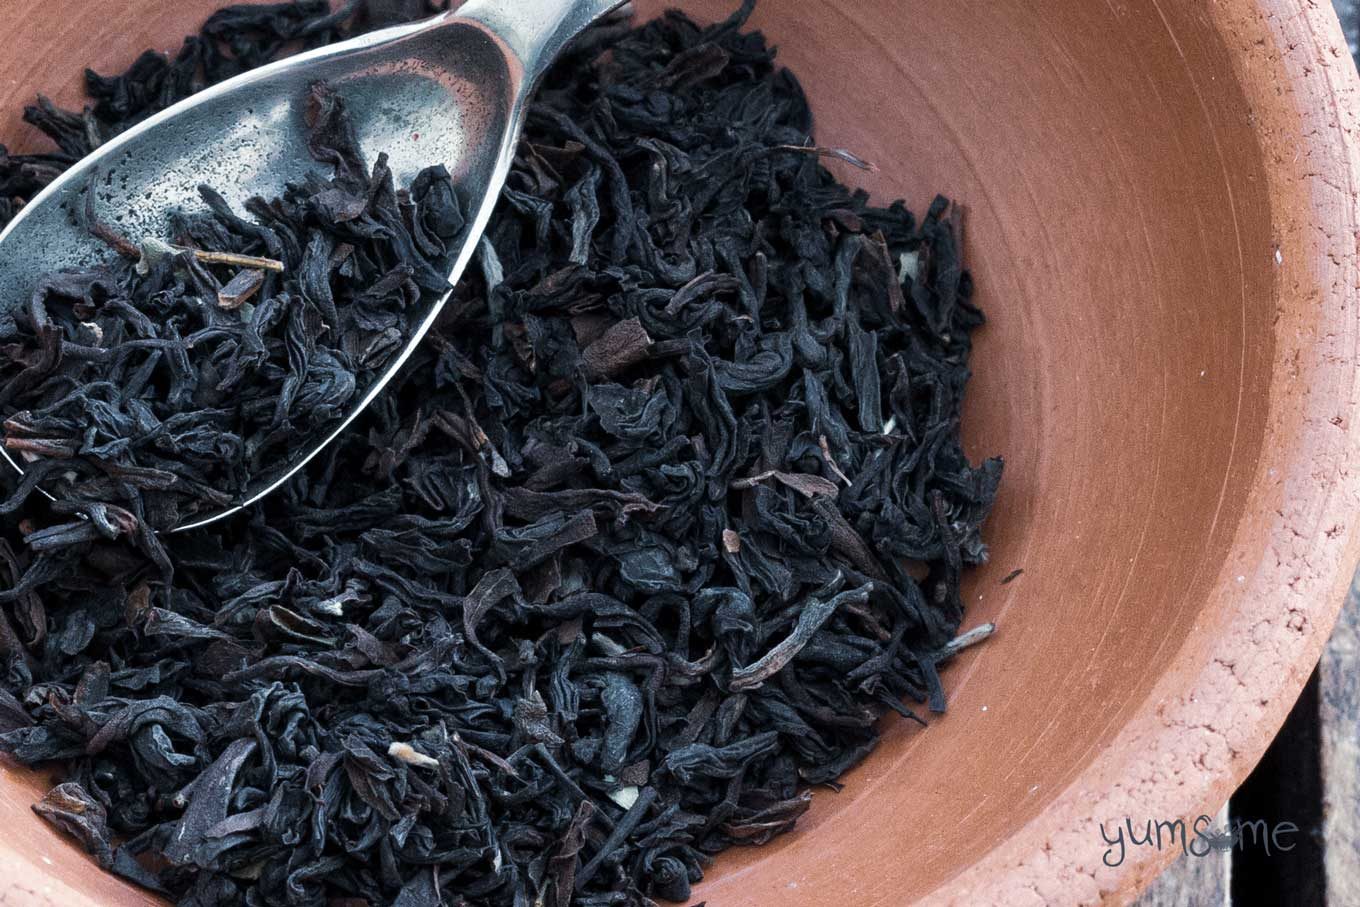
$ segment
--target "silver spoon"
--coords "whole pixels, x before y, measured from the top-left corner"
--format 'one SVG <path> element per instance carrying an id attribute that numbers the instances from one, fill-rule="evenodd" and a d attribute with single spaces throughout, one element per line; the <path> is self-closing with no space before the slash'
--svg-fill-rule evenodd
<path id="1" fill-rule="evenodd" d="M 100 218 L 128 237 L 165 237 L 169 211 L 203 209 L 197 186 L 208 183 L 238 210 L 250 196 L 274 197 L 318 166 L 308 154 L 303 112 L 311 84 L 326 80 L 344 97 L 366 156 L 386 152 L 397 185 L 405 184 L 427 165 L 445 164 L 471 214 L 448 282 L 453 289 L 476 250 L 509 171 L 532 91 L 551 64 L 573 38 L 626 0 L 471 0 L 459 9 L 419 23 L 386 29 L 281 60 L 206 89 L 131 128 L 77 163 L 30 201 L 0 235 L 0 307 L 26 301 L 42 278 L 60 269 L 88 267 L 111 257 L 109 247 L 77 226 L 90 190 Z M 245 494 L 238 505 L 173 529 L 177 532 L 202 527 L 251 505 L 281 486 L 333 440 L 370 404 L 413 352 L 450 296 L 445 292 L 420 319 L 403 350 L 328 435 L 316 439 Z M 23 468 L 0 446 L 0 455 L 22 474 Z"/>

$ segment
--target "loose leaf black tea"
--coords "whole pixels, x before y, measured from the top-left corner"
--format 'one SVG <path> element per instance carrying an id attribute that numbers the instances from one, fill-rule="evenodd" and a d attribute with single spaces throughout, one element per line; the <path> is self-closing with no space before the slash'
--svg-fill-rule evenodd
<path id="1" fill-rule="evenodd" d="M 163 538 L 150 531 L 163 492 L 133 465 L 75 475 L 53 504 L 10 475 L 0 513 L 0 749 L 23 764 L 59 766 L 63 781 L 35 808 L 110 870 L 186 905 L 639 905 L 687 898 L 715 854 L 735 844 L 761 844 L 793 827 L 817 786 L 828 786 L 874 749 L 887 712 L 920 720 L 908 702 L 945 709 L 939 665 L 988 629 L 962 634 L 961 572 L 987 557 L 980 530 L 1000 482 L 1000 460 L 971 466 L 958 442 L 972 331 L 982 323 L 958 246 L 956 210 L 940 198 L 919 221 L 900 203 L 880 209 L 823 166 L 857 157 L 814 145 L 812 115 L 797 81 L 747 22 L 749 2 L 726 22 L 702 27 L 676 12 L 635 29 L 613 22 L 588 35 L 550 75 L 536 101 L 506 190 L 472 268 L 422 348 L 352 430 L 279 493 L 237 520 Z M 430 11 L 423 3 L 365 2 L 332 13 L 322 2 L 221 10 L 172 62 L 147 55 L 121 78 L 89 77 L 93 106 L 81 115 L 40 104 L 32 113 L 61 149 L 47 156 L 0 156 L 0 201 L 12 210 L 99 140 L 201 86 L 300 47 Z M 174 251 L 161 266 L 229 317 L 294 296 L 287 279 Z M 307 255 L 278 257 L 237 221 L 216 215 L 192 248 L 274 259 L 295 275 Z M 77 328 L 87 306 L 117 307 L 119 284 L 59 296 Z M 316 358 L 280 371 L 305 385 L 328 367 Z M 313 256 L 313 290 L 335 273 L 333 250 Z M 337 298 L 338 347 L 369 328 L 342 320 Z M 179 408 L 191 418 L 210 407 L 185 390 Z M 373 261 L 344 286 L 387 274 Z"/>
<path id="2" fill-rule="evenodd" d="M 397 191 L 385 154 L 366 167 L 340 95 L 319 83 L 307 97 L 308 150 L 334 173 L 292 185 L 283 198 L 247 201 L 254 220 L 245 218 L 208 186 L 199 187 L 208 213 L 172 216 L 178 245 L 150 236 L 135 242 L 99 220 L 91 192 L 85 208 L 85 226 L 122 254 L 111 266 L 52 275 L 6 323 L 0 356 L 0 413 L 7 452 L 28 462 L 35 482 L 66 503 L 119 502 L 135 491 L 137 519 L 156 529 L 169 529 L 240 504 L 303 447 L 333 430 L 403 351 L 416 323 L 448 288 L 447 273 L 466 221 L 450 176 L 441 165 L 421 171 L 408 189 Z M 83 527 L 85 535 L 111 531 L 91 521 Z"/>

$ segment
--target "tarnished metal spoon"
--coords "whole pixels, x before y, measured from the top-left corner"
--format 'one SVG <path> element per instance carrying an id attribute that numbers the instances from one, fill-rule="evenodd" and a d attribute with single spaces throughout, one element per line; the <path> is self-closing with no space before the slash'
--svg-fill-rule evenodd
<path id="1" fill-rule="evenodd" d="M 446 165 L 471 216 L 449 277 L 450 291 L 461 277 L 485 229 L 510 168 L 531 93 L 546 70 L 574 37 L 625 0 L 472 0 L 455 11 L 418 23 L 378 31 L 264 66 L 207 89 L 142 122 L 85 157 L 30 201 L 0 235 L 0 306 L 15 306 L 29 297 L 41 279 L 60 269 L 90 267 L 114 254 L 79 225 L 88 196 L 97 204 L 100 218 L 127 236 L 166 237 L 169 212 L 203 209 L 198 187 L 207 182 L 237 209 L 251 196 L 274 197 L 318 167 L 308 152 L 303 112 L 312 83 L 325 80 L 344 96 L 366 156 L 386 152 L 396 182 L 403 185 L 429 164 Z M 277 489 L 334 439 L 383 391 L 429 329 L 450 294 L 444 293 L 416 323 L 405 348 L 328 435 L 301 439 L 296 455 L 246 491 L 238 505 L 173 529 L 195 529 L 241 510 Z M 0 448 L 9 464 L 22 473 L 22 466 Z"/>

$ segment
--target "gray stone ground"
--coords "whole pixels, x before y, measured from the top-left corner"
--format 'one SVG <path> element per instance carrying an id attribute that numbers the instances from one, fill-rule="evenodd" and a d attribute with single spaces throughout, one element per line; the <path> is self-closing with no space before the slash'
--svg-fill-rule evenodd
<path id="1" fill-rule="evenodd" d="M 1334 0 L 1334 5 L 1341 20 L 1344 31 L 1352 54 L 1356 55 L 1360 50 L 1360 3 L 1355 0 Z"/>

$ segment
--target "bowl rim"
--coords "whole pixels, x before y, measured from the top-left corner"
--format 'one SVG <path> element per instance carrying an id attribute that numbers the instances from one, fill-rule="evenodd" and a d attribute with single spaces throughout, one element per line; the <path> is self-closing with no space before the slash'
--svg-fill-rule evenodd
<path id="1" fill-rule="evenodd" d="M 1310 312 L 1315 336 L 1274 349 L 1266 439 L 1289 439 L 1258 466 L 1232 548 L 1209 593 L 1219 617 L 1198 623 L 1140 707 L 1095 758 L 1030 822 L 921 899 L 929 904 L 1006 905 L 1131 901 L 1180 855 L 1178 849 L 1133 847 L 1118 867 L 1105 866 L 1091 842 L 1102 822 L 1120 816 L 1173 820 L 1215 814 L 1261 759 L 1317 664 L 1344 604 L 1360 610 L 1360 469 L 1346 470 L 1360 461 L 1360 265 L 1354 243 L 1360 227 L 1360 79 L 1332 4 L 1311 5 L 1301 0 L 1235 0 L 1202 7 L 1212 29 L 1223 37 L 1262 144 L 1272 221 L 1278 242 L 1276 300 L 1297 313 Z"/>

